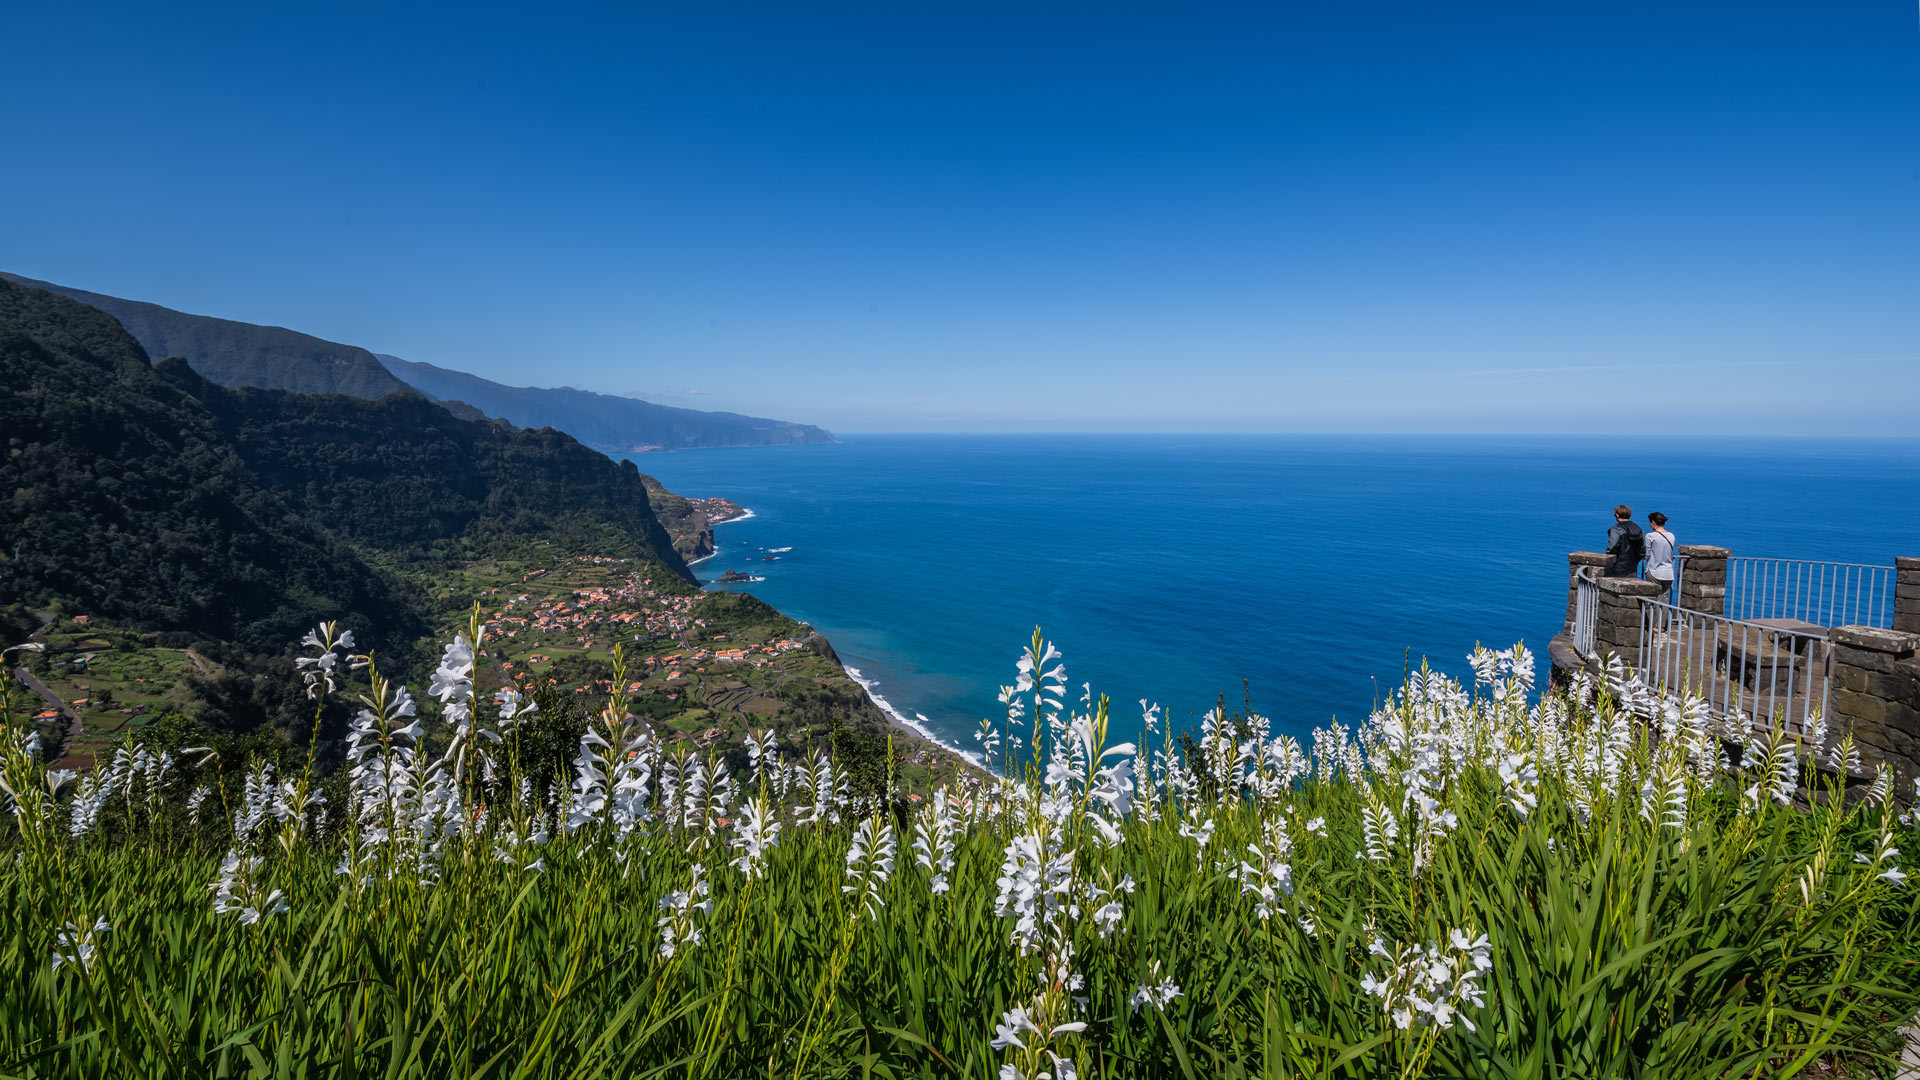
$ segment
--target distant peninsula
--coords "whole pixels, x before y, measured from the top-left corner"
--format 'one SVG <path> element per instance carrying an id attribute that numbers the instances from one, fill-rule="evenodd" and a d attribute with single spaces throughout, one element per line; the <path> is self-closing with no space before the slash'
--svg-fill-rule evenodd
<path id="1" fill-rule="evenodd" d="M 391 373 L 411 386 L 438 399 L 455 400 L 471 404 L 486 414 L 523 427 L 554 427 L 568 432 L 585 445 L 612 455 L 699 448 L 833 443 L 833 435 L 820 427 L 722 412 L 709 412 L 661 405 L 634 398 L 569 388 L 511 387 L 473 375 L 384 354 L 375 354 Z"/>

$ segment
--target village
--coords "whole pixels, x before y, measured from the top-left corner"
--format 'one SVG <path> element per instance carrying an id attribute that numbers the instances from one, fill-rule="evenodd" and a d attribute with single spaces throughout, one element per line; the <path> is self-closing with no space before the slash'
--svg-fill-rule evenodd
<path id="1" fill-rule="evenodd" d="M 624 650 L 627 708 L 662 736 L 724 751 L 738 750 L 749 730 L 775 729 L 802 745 L 857 713 L 872 713 L 858 724 L 882 732 L 886 723 L 845 674 L 825 639 L 745 593 L 701 591 L 652 562 L 532 549 L 468 563 L 459 574 L 440 577 L 432 598 L 432 618 L 446 640 L 478 603 L 483 628 L 479 681 L 486 692 L 509 684 L 531 697 L 559 693 L 585 716 L 604 708 L 615 689 L 614 649 Z M 207 707 L 198 691 L 233 673 L 191 647 L 77 613 L 49 613 L 31 648 L 13 662 L 24 685 L 12 704 L 16 714 L 31 718 L 63 768 L 87 769 L 167 715 L 203 716 Z M 900 780 L 918 788 L 954 771 L 959 760 L 908 733 L 897 732 Z M 425 669 L 400 676 L 424 693 Z"/>
<path id="2" fill-rule="evenodd" d="M 749 731 L 776 729 L 789 745 L 802 746 L 839 728 L 843 751 L 851 738 L 884 739 L 889 725 L 860 687 L 848 678 L 825 639 L 746 593 L 699 591 L 651 563 L 594 556 L 558 557 L 535 563 L 525 554 L 518 563 L 469 565 L 468 581 L 485 627 L 480 660 L 492 670 L 480 679 L 482 686 L 512 684 L 524 693 L 561 692 L 589 714 L 603 708 L 614 692 L 613 648 L 625 647 L 627 711 L 645 720 L 660 737 L 738 753 Z M 907 790 L 929 789 L 964 766 L 960 759 L 908 731 L 894 731 L 896 780 Z M 460 597 L 449 592 L 439 619 L 450 626 Z"/>
<path id="3" fill-rule="evenodd" d="M 669 703 L 681 701 L 681 688 L 668 686 L 722 671 L 764 668 L 805 648 L 809 631 L 775 615 L 776 625 L 715 628 L 695 610 L 714 601 L 714 594 L 686 593 L 681 585 L 657 585 L 654 576 L 636 578 L 620 574 L 621 560 L 580 556 L 558 572 L 545 568 L 524 572 L 517 586 L 494 586 L 485 592 L 499 604 L 490 612 L 483 611 L 488 656 L 504 679 L 531 691 L 541 685 L 559 685 L 578 695 L 607 695 L 613 688 L 609 676 L 568 679 L 580 670 L 560 663 L 572 656 L 609 665 L 614 644 L 626 645 L 630 695 L 653 691 Z M 747 684 L 730 679 L 714 688 L 723 691 L 748 689 Z M 755 694 L 735 695 L 743 704 L 754 705 Z"/>

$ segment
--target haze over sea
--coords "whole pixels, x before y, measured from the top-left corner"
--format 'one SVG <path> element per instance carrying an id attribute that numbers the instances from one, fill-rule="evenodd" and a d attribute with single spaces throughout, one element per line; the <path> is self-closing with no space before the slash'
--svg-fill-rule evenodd
<path id="1" fill-rule="evenodd" d="M 1920 554 L 1920 440 L 1848 440 L 1313 436 L 874 436 L 854 436 L 835 446 L 761 448 L 636 456 L 636 463 L 685 496 L 727 496 L 755 514 L 716 529 L 718 556 L 695 567 L 704 579 L 733 568 L 765 579 L 739 586 L 826 634 L 847 664 L 900 714 L 919 716 L 938 738 L 971 750 L 978 718 L 1000 712 L 995 697 L 1036 622 L 1062 647 L 1075 695 L 1084 680 L 1109 696 L 1130 737 L 1141 697 L 1161 703 L 1177 723 L 1195 723 L 1223 691 L 1237 707 L 1248 679 L 1254 708 L 1297 736 L 1332 718 L 1353 724 L 1422 657 L 1457 675 L 1476 640 L 1497 648 L 1523 640 L 1541 656 L 1564 617 L 1567 551 L 1601 549 L 1615 503 L 1665 512 L 1681 543 L 1717 543 L 1737 553 L 1890 565 L 1896 554 Z"/>

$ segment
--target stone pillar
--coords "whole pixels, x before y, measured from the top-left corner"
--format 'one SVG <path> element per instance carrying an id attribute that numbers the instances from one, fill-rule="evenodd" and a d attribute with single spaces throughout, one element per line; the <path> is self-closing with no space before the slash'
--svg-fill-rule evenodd
<path id="1" fill-rule="evenodd" d="M 1920 557 L 1901 556 L 1896 558 L 1895 610 L 1892 624 L 1894 629 L 1910 633 L 1920 633 Z"/>
<path id="2" fill-rule="evenodd" d="M 1563 633 L 1572 634 L 1577 594 L 1577 577 L 1582 567 L 1589 567 L 1591 575 L 1597 578 L 1609 558 L 1604 554 L 1591 552 L 1573 552 L 1568 554 L 1569 573 L 1568 598 L 1566 616 Z"/>
<path id="3" fill-rule="evenodd" d="M 1689 610 L 1717 616 L 1725 614 L 1727 561 L 1731 554 L 1728 548 L 1704 545 L 1679 545 L 1678 554 L 1687 557 L 1681 575 L 1679 606 Z"/>
<path id="4" fill-rule="evenodd" d="M 1920 774 L 1920 660 L 1916 660 L 1916 649 L 1920 647 L 1920 635 L 1866 626 L 1845 626 L 1832 630 L 1833 654 L 1829 725 L 1838 732 L 1851 729 L 1865 764 L 1872 768 L 1878 758 L 1898 773 L 1895 794 L 1905 797 L 1912 792 L 1908 782 Z"/>
<path id="5" fill-rule="evenodd" d="M 1594 650 L 1604 664 L 1607 654 L 1617 654 L 1636 669 L 1642 663 L 1639 651 L 1642 622 L 1642 598 L 1660 598 L 1667 592 L 1660 583 L 1637 578 L 1613 577 L 1599 577 L 1599 609 L 1596 617 Z"/>

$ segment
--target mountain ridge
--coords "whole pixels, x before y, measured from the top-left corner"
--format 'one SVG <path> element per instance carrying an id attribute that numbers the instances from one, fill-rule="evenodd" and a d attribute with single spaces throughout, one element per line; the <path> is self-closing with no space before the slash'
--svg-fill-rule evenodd
<path id="1" fill-rule="evenodd" d="M 816 426 L 752 417 L 736 413 L 695 410 L 569 387 L 516 387 L 430 364 L 378 352 L 374 355 L 395 377 L 422 392 L 469 403 L 487 414 L 523 427 L 556 427 L 573 434 L 585 444 L 609 454 L 730 446 L 823 444 L 835 441 L 830 433 Z"/>
<path id="2" fill-rule="evenodd" d="M 411 389 L 364 348 L 324 340 L 300 331 L 178 311 L 148 302 L 129 300 L 0 271 L 0 279 L 54 293 L 113 316 L 151 358 L 184 357 L 196 372 L 223 386 L 256 385 L 302 393 L 337 393 L 371 399 Z"/>
<path id="3" fill-rule="evenodd" d="M 551 427 L 570 434 L 587 446 L 610 455 L 654 450 L 831 443 L 831 434 L 815 426 L 722 412 L 694 410 L 572 388 L 512 387 L 459 371 L 382 354 L 286 328 L 189 313 L 0 271 L 0 280 L 53 293 L 111 315 L 153 359 L 177 356 L 213 383 L 230 388 L 253 387 L 303 393 L 334 393 L 371 400 L 402 392 L 422 395 L 463 419 L 494 419 L 525 428 Z"/>

